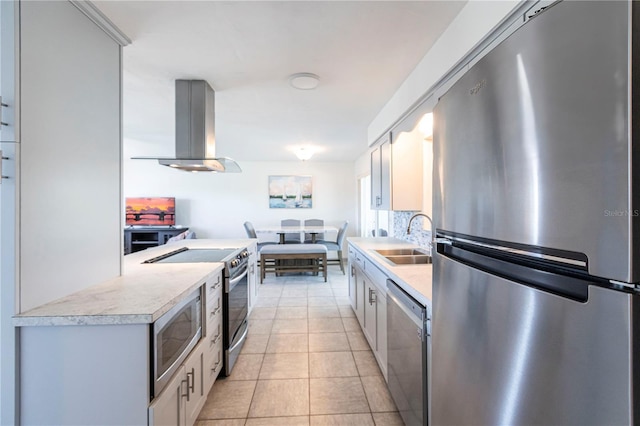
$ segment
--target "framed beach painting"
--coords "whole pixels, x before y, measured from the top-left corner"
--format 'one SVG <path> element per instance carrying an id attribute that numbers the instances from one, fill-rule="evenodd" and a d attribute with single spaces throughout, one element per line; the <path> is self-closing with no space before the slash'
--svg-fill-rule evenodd
<path id="1" fill-rule="evenodd" d="M 269 176 L 269 208 L 312 208 L 312 176 Z"/>

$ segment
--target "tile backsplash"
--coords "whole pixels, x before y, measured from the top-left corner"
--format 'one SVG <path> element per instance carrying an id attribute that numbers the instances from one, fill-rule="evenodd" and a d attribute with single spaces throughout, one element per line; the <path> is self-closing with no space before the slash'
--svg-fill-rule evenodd
<path id="1" fill-rule="evenodd" d="M 431 249 L 431 232 L 423 229 L 423 221 L 426 221 L 426 226 L 429 227 L 429 223 L 427 219 L 421 216 L 415 218 L 412 223 L 411 230 L 411 234 L 407 236 L 407 228 L 409 220 L 416 212 L 408 211 L 393 211 L 392 214 L 393 227 L 392 232 L 392 236 L 418 245 L 430 251 Z"/>

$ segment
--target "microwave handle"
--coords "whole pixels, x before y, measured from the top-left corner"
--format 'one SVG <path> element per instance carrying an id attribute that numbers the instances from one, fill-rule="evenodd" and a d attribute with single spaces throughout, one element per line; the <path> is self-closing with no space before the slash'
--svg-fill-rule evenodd
<path id="1" fill-rule="evenodd" d="M 248 267 L 249 266 L 245 265 L 244 270 L 241 275 L 230 280 L 228 288 L 226 289 L 226 293 L 229 293 L 243 278 L 247 276 L 248 272 Z"/>

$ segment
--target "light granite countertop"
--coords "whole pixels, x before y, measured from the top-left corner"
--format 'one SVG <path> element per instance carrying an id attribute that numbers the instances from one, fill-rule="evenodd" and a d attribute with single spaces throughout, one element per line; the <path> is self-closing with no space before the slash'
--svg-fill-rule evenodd
<path id="1" fill-rule="evenodd" d="M 244 248 L 256 243 L 255 239 L 195 239 L 181 241 L 152 248 L 125 256 L 123 260 L 123 274 L 111 280 L 95 285 L 15 316 L 13 325 L 22 326 L 137 324 L 152 323 L 210 278 L 223 269 L 224 264 L 220 262 L 204 263 L 142 264 L 143 261 L 183 247 L 194 248 Z"/>
<path id="2" fill-rule="evenodd" d="M 346 240 L 363 254 L 391 279 L 416 300 L 431 310 L 432 306 L 432 264 L 424 264 L 394 265 L 374 250 L 409 248 L 421 248 L 417 245 L 397 238 L 363 238 L 353 237 Z"/>

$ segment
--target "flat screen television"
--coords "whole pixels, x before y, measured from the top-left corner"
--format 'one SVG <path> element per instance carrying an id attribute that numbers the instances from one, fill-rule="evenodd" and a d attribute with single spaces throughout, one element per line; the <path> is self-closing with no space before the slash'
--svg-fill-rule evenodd
<path id="1" fill-rule="evenodd" d="M 126 226 L 175 226 L 175 197 L 134 197 L 126 199 Z"/>

